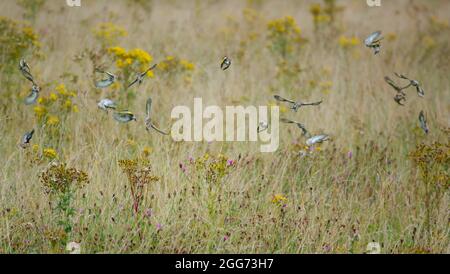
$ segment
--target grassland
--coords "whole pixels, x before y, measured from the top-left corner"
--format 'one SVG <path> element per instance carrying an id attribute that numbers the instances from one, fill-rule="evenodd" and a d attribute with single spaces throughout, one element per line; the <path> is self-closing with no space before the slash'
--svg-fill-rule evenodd
<path id="1" fill-rule="evenodd" d="M 0 33 L 2 48 L 0 119 L 0 253 L 64 253 L 68 242 L 80 243 L 82 253 L 364 253 L 368 242 L 380 242 L 382 253 L 449 253 L 449 188 L 450 66 L 449 25 L 450 3 L 446 1 L 383 1 L 380 8 L 369 8 L 364 1 L 337 1 L 338 8 L 321 1 L 182 1 L 83 0 L 81 8 L 68 8 L 62 0 L 47 1 L 42 5 L 19 5 L 17 0 L 0 1 L 0 15 L 3 21 L 25 22 L 31 29 L 3 24 Z M 304 140 L 295 127 L 280 125 L 280 148 L 274 153 L 259 153 L 259 144 L 244 142 L 236 143 L 176 142 L 155 132 L 148 133 L 143 122 L 146 98 L 152 96 L 155 122 L 165 128 L 171 124 L 170 111 L 177 105 L 192 106 L 194 97 L 201 97 L 205 105 L 272 105 L 274 93 L 306 100 L 324 99 L 320 107 L 302 109 L 297 113 L 282 109 L 282 115 L 303 122 L 311 132 L 328 134 L 333 138 L 305 157 L 298 156 Z M 393 77 L 395 71 L 422 81 L 426 92 L 425 98 L 419 98 L 413 89 L 408 91 L 406 106 L 398 106 L 392 98 L 396 92 L 383 81 L 386 75 Z M 52 163 L 59 162 L 86 174 L 90 182 L 81 187 L 73 183 L 73 176 L 65 174 L 67 190 L 58 191 L 54 185 L 43 185 L 43 176 Z M 121 125 L 97 107 L 97 101 L 107 96 L 138 115 L 138 122 Z M 31 86 L 16 67 L 21 57 L 27 60 L 46 101 L 27 107 L 23 102 Z M 126 92 L 121 84 L 138 67 L 155 62 L 163 62 L 143 84 Z M 119 84 L 104 90 L 95 89 L 96 66 L 120 74 Z M 144 172 L 137 164 L 151 165 L 151 182 L 142 187 L 131 184 L 123 168 L 128 165 L 132 174 Z M 382 53 L 376 56 L 360 42 L 374 30 L 383 30 Z M 123 65 L 110 47 L 127 51 L 137 48 L 147 52 L 134 55 L 135 67 Z M 20 136 L 33 128 L 37 130 L 29 148 L 18 148 Z M 427 115 L 430 132 L 427 136 L 419 127 L 418 116 L 422 109 Z M 233 62 L 229 70 L 223 72 L 219 67 L 223 55 L 229 56 Z M 142 195 L 135 207 L 130 187 Z"/>

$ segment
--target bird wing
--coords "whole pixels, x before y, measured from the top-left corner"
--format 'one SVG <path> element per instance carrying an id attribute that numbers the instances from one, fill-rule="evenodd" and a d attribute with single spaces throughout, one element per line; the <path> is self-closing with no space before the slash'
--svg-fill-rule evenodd
<path id="1" fill-rule="evenodd" d="M 396 84 L 395 83 L 392 79 L 387 76 L 384 77 L 385 81 L 386 82 L 397 91 L 398 91 L 398 92 L 402 90 L 402 88 L 401 88 Z"/>
<path id="2" fill-rule="evenodd" d="M 34 104 L 39 96 L 39 93 L 34 91 L 32 91 L 25 99 L 25 104 L 28 105 Z"/>
<path id="3" fill-rule="evenodd" d="M 423 89 L 420 85 L 417 85 L 416 88 L 417 92 L 420 97 L 424 97 L 425 93 Z"/>
<path id="4" fill-rule="evenodd" d="M 102 80 L 98 82 L 95 83 L 95 86 L 98 88 L 104 88 L 108 87 L 113 84 L 113 81 L 112 81 L 108 79 L 106 80 Z"/>
<path id="5" fill-rule="evenodd" d="M 274 95 L 275 100 L 282 102 L 287 102 L 293 104 L 295 104 L 295 102 L 291 100 L 289 100 L 278 95 Z"/>
<path id="6" fill-rule="evenodd" d="M 308 132 L 306 128 L 303 124 L 296 122 L 298 123 L 296 123 L 298 127 L 302 130 L 302 135 L 304 136 L 308 134 Z"/>
<path id="7" fill-rule="evenodd" d="M 320 105 L 323 101 L 322 99 L 321 101 L 310 103 L 302 103 L 302 105 L 307 106 L 315 106 Z"/>
<path id="8" fill-rule="evenodd" d="M 393 73 L 399 78 L 409 80 L 411 80 L 405 76 L 406 75 L 396 73 L 396 72 Z"/>
<path id="9" fill-rule="evenodd" d="M 139 77 L 137 77 L 133 82 L 129 84 L 127 88 L 129 88 L 139 81 Z"/>
<path id="10" fill-rule="evenodd" d="M 147 73 L 155 68 L 156 68 L 157 64 L 155 64 L 153 65 L 144 72 L 140 75 L 142 76 L 145 76 Z"/>
<path id="11" fill-rule="evenodd" d="M 381 31 L 377 31 L 371 34 L 366 38 L 364 42 L 366 46 L 371 46 L 372 44 L 377 42 L 381 40 L 380 38 L 381 34 Z"/>
<path id="12" fill-rule="evenodd" d="M 165 132 L 158 128 L 152 123 L 149 125 L 156 131 L 164 135 L 170 135 L 166 132 Z"/>
<path id="13" fill-rule="evenodd" d="M 148 98 L 146 102 L 146 109 L 147 119 L 150 119 L 151 115 L 152 99 L 150 98 Z"/>

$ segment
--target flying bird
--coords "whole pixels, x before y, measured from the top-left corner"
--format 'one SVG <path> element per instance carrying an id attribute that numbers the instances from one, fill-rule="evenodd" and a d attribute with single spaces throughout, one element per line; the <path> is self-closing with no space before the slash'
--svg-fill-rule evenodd
<path id="1" fill-rule="evenodd" d="M 300 102 L 301 101 L 296 102 L 292 100 L 286 99 L 278 95 L 274 95 L 274 97 L 277 101 L 282 102 L 286 102 L 290 104 L 291 105 L 290 109 L 294 110 L 295 112 L 299 111 L 297 110 L 303 106 L 316 106 L 320 105 L 323 101 L 322 100 L 317 102 L 310 103 L 306 103 Z"/>
<path id="2" fill-rule="evenodd" d="M 427 121 L 425 115 L 423 111 L 420 111 L 419 116 L 419 120 L 420 126 L 424 131 L 426 135 L 427 133 L 428 135 L 429 131 L 427 124 Z"/>
<path id="3" fill-rule="evenodd" d="M 285 118 L 281 118 L 280 121 L 280 122 L 290 124 L 294 124 L 299 128 L 302 130 L 302 135 L 304 136 L 309 134 L 307 130 L 306 129 L 306 128 L 302 123 L 290 120 Z"/>
<path id="4" fill-rule="evenodd" d="M 117 77 L 113 74 L 109 72 L 105 71 L 98 70 L 96 71 L 102 73 L 106 74 L 107 78 L 101 80 L 95 83 L 95 86 L 98 88 L 106 88 L 113 84 L 116 81 Z"/>
<path id="5" fill-rule="evenodd" d="M 114 112 L 113 117 L 116 121 L 123 123 L 127 123 L 133 121 L 137 121 L 136 116 L 131 112 L 127 110 L 123 111 Z"/>
<path id="6" fill-rule="evenodd" d="M 154 125 L 151 119 L 151 115 L 152 99 L 150 98 L 148 98 L 146 104 L 146 118 L 145 120 L 146 130 L 149 131 L 152 129 L 164 135 L 168 135 L 168 133 L 163 131 Z"/>
<path id="7" fill-rule="evenodd" d="M 257 128 L 257 132 L 259 133 L 268 129 L 268 124 L 266 122 L 262 121 L 263 122 L 260 122 Z"/>
<path id="8" fill-rule="evenodd" d="M 36 84 L 32 75 L 31 72 L 30 68 L 26 61 L 23 59 L 22 58 L 19 62 L 19 69 L 25 78 L 30 81 L 35 85 L 37 85 Z"/>
<path id="9" fill-rule="evenodd" d="M 99 108 L 103 110 L 108 111 L 108 109 L 116 109 L 116 107 L 117 107 L 115 102 L 109 99 L 103 99 L 99 101 L 97 105 L 98 105 Z"/>
<path id="10" fill-rule="evenodd" d="M 221 69 L 225 71 L 227 69 L 231 66 L 231 60 L 226 56 L 224 57 L 223 57 L 221 65 L 220 64 Z"/>
<path id="11" fill-rule="evenodd" d="M 149 71 L 153 70 L 157 65 L 158 64 L 155 64 L 149 68 L 144 72 L 137 75 L 136 79 L 130 84 L 129 84 L 128 88 L 129 88 L 135 84 L 138 83 L 138 85 L 141 85 L 145 78 L 145 77 Z"/>
<path id="12" fill-rule="evenodd" d="M 404 88 L 407 88 L 411 86 L 415 87 L 418 95 L 420 97 L 424 97 L 425 93 L 425 92 L 421 85 L 419 81 L 411 79 L 402 74 L 395 73 L 395 75 L 399 78 L 404 79 L 410 81 L 409 85 Z"/>
<path id="13" fill-rule="evenodd" d="M 320 135 L 317 135 L 310 138 L 306 140 L 306 142 L 307 146 L 311 146 L 317 143 L 323 143 L 325 141 L 329 140 L 329 136 L 324 134 Z"/>
<path id="14" fill-rule="evenodd" d="M 375 51 L 374 52 L 375 55 L 379 53 L 381 49 L 381 40 L 385 39 L 382 37 L 381 36 L 381 31 L 376 31 L 371 34 L 365 39 L 364 43 L 366 47 L 371 48 Z"/>
<path id="15" fill-rule="evenodd" d="M 21 139 L 20 146 L 20 147 L 24 149 L 28 147 L 35 131 L 33 128 L 32 131 L 25 133 Z"/>
<path id="16" fill-rule="evenodd" d="M 25 103 L 26 105 L 30 105 L 36 103 L 37 100 L 39 96 L 40 89 L 37 85 L 33 85 L 30 93 L 25 99 Z"/>

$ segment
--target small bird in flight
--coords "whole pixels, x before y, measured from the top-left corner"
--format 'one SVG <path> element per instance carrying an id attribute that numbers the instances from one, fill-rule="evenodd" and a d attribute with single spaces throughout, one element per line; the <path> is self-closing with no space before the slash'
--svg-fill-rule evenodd
<path id="1" fill-rule="evenodd" d="M 282 118 L 281 117 L 280 122 L 289 124 L 293 124 L 298 125 L 296 126 L 302 130 L 302 135 L 304 136 L 309 134 L 307 130 L 306 129 L 306 128 L 302 123 L 290 120 L 285 118 Z"/>
<path id="2" fill-rule="evenodd" d="M 25 78 L 33 83 L 33 85 L 37 85 L 36 84 L 32 75 L 31 72 L 30 68 L 26 61 L 23 59 L 22 58 L 19 62 L 19 68 L 21 72 Z"/>
<path id="3" fill-rule="evenodd" d="M 325 141 L 329 140 L 329 136 L 324 134 L 320 135 L 317 135 L 312 137 L 308 139 L 307 138 L 306 144 L 309 146 L 311 146 L 317 143 L 323 143 Z"/>
<path id="4" fill-rule="evenodd" d="M 297 110 L 303 106 L 316 106 L 320 105 L 323 101 L 322 100 L 317 102 L 310 103 L 306 103 L 300 102 L 301 101 L 296 102 L 292 100 L 286 99 L 278 95 L 274 95 L 274 97 L 277 101 L 282 102 L 286 102 L 290 104 L 291 105 L 290 109 L 294 110 L 295 112 L 299 111 Z"/>
<path id="5" fill-rule="evenodd" d="M 158 64 L 155 64 L 149 68 L 144 72 L 143 73 L 139 73 L 134 81 L 130 84 L 129 84 L 128 88 L 129 88 L 135 84 L 138 83 L 138 85 L 141 85 L 144 80 L 147 73 L 154 69 L 157 65 Z"/>
<path id="6" fill-rule="evenodd" d="M 149 131 L 152 129 L 164 135 L 168 135 L 168 133 L 163 131 L 154 125 L 151 119 L 151 115 L 152 99 L 150 98 L 148 98 L 146 104 L 146 118 L 145 120 L 146 130 Z"/>
<path id="7" fill-rule="evenodd" d="M 221 65 L 220 64 L 221 69 L 225 71 L 227 69 L 231 66 L 231 59 L 230 59 L 226 56 L 224 57 L 223 57 Z"/>
<path id="8" fill-rule="evenodd" d="M 108 109 L 116 109 L 116 107 L 117 107 L 115 102 L 109 99 L 103 99 L 99 101 L 97 105 L 98 105 L 99 108 L 103 110 L 108 111 Z"/>
<path id="9" fill-rule="evenodd" d="M 379 53 L 381 49 L 381 40 L 385 39 L 382 37 L 381 36 L 381 31 L 376 31 L 371 34 L 365 39 L 364 43 L 366 47 L 371 48 L 375 51 L 374 52 L 375 55 Z"/>
<path id="10" fill-rule="evenodd" d="M 257 128 L 257 132 L 259 133 L 268 129 L 268 125 L 267 122 L 261 121 L 263 122 L 260 122 Z"/>
<path id="11" fill-rule="evenodd" d="M 20 147 L 24 149 L 28 147 L 35 131 L 33 128 L 32 131 L 25 133 L 21 139 L 20 146 Z"/>
<path id="12" fill-rule="evenodd" d="M 397 94 L 394 97 L 394 101 L 398 104 L 402 106 L 404 106 L 404 102 L 406 102 L 406 93 L 402 90 L 404 89 L 410 86 L 401 87 L 396 84 L 390 77 L 386 76 L 385 76 L 384 80 L 395 90 L 396 90 Z"/>
<path id="13" fill-rule="evenodd" d="M 411 86 L 415 87 L 418 95 L 420 97 L 424 97 L 425 93 L 425 92 L 421 85 L 419 81 L 410 79 L 404 75 L 402 74 L 395 73 L 395 75 L 399 78 L 404 79 L 410 81 L 409 85 L 404 88 L 407 88 Z"/>
<path id="14" fill-rule="evenodd" d="M 26 105 L 30 105 L 36 103 L 37 100 L 39 96 L 40 89 L 37 85 L 33 85 L 30 93 L 25 99 L 25 103 Z"/>
<path id="15" fill-rule="evenodd" d="M 429 132 L 428 126 L 427 125 L 427 121 L 425 115 L 423 111 L 420 111 L 419 116 L 419 120 L 420 126 L 423 130 L 426 133 L 424 134 L 428 134 Z"/>
<path id="16" fill-rule="evenodd" d="M 127 123 L 133 121 L 137 121 L 137 119 L 135 115 L 131 112 L 127 110 L 123 111 L 114 112 L 113 117 L 116 121 L 123 123 Z"/>
<path id="17" fill-rule="evenodd" d="M 106 74 L 107 76 L 108 77 L 95 83 L 95 86 L 98 88 L 106 88 L 113 84 L 116 81 L 117 77 L 113 74 L 109 72 L 105 71 L 97 70 L 97 72 Z"/>

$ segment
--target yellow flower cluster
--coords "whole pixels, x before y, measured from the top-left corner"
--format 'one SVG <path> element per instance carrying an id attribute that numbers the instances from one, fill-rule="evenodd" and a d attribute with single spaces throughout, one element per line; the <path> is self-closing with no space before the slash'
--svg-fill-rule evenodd
<path id="1" fill-rule="evenodd" d="M 58 155 L 55 149 L 51 148 L 47 148 L 43 150 L 43 155 L 47 158 L 51 159 L 55 159 L 59 156 Z"/>
<path id="2" fill-rule="evenodd" d="M 45 122 L 47 125 L 54 126 L 58 125 L 62 119 L 59 117 L 65 117 L 69 113 L 73 112 L 78 113 L 78 106 L 71 101 L 78 95 L 73 91 L 69 91 L 64 84 L 60 84 L 55 88 L 55 92 L 51 92 L 49 96 L 40 96 L 37 101 L 37 105 L 34 107 L 34 111 L 35 115 L 39 122 Z"/>
<path id="3" fill-rule="evenodd" d="M 61 163 L 63 164 L 52 165 L 42 172 L 40 176 L 40 181 L 45 189 L 46 193 L 50 194 L 59 193 L 65 193 L 75 187 L 79 189 L 83 188 L 89 181 L 88 175 L 84 171 L 78 170 L 74 168 L 67 168 L 67 164 Z"/>
<path id="4" fill-rule="evenodd" d="M 360 43 L 359 39 L 356 37 L 351 37 L 341 36 L 338 41 L 340 46 L 343 48 L 347 49 L 352 48 L 359 45 Z"/>
<path id="5" fill-rule="evenodd" d="M 287 202 L 287 198 L 283 195 L 281 194 L 278 194 L 274 195 L 272 199 L 272 203 L 279 205 L 283 205 Z"/>
<path id="6" fill-rule="evenodd" d="M 146 70 L 149 66 L 153 59 L 153 57 L 149 53 L 144 50 L 137 48 L 128 51 L 121 47 L 115 46 L 117 47 L 110 47 L 107 52 L 115 58 L 116 66 L 119 68 L 125 70 L 133 67 L 139 70 Z M 152 70 L 147 74 L 150 78 L 154 77 Z"/>
<path id="7" fill-rule="evenodd" d="M 290 16 L 286 16 L 286 17 L 269 21 L 268 25 L 268 29 L 269 46 L 271 50 L 275 53 L 279 54 L 283 58 L 287 58 L 287 55 L 292 53 L 296 50 L 300 48 L 301 42 L 305 41 L 301 35 L 301 29 L 297 24 L 294 18 Z"/>
<path id="8" fill-rule="evenodd" d="M 176 57 L 172 56 L 167 56 L 164 61 L 163 61 L 158 64 L 158 68 L 163 71 L 167 71 L 171 72 L 178 71 L 191 71 L 195 70 L 195 65 L 189 61 L 185 59 L 180 59 Z"/>
<path id="9" fill-rule="evenodd" d="M 102 23 L 98 25 L 94 30 L 93 28 L 93 32 L 96 38 L 101 42 L 103 46 L 107 47 L 112 45 L 117 44 L 119 38 L 124 37 L 128 35 L 127 31 L 123 28 L 115 25 L 112 23 L 108 22 L 106 23 Z"/>
<path id="10" fill-rule="evenodd" d="M 317 25 L 321 23 L 327 23 L 331 21 L 331 17 L 327 14 L 325 13 L 323 8 L 322 8 L 321 4 L 317 3 L 315 3 L 310 6 L 310 12 L 313 17 L 313 21 L 315 25 Z"/>
<path id="11" fill-rule="evenodd" d="M 30 52 L 32 52 L 39 55 L 40 44 L 39 39 L 37 35 L 32 28 L 28 26 L 23 23 L 15 21 L 5 17 L 0 17 L 0 57 L 3 61 L 0 63 L 0 67 L 7 65 L 16 65 L 18 59 Z"/>
<path id="12" fill-rule="evenodd" d="M 301 30 L 292 16 L 286 16 L 286 17 L 269 21 L 268 26 L 269 31 L 271 36 L 276 36 L 282 34 L 292 34 L 296 36 L 298 36 L 301 34 Z"/>
<path id="13" fill-rule="evenodd" d="M 211 183 L 215 183 L 229 173 L 229 169 L 233 166 L 235 162 L 222 154 L 215 156 L 210 155 L 207 153 L 193 161 L 194 166 L 196 171 L 200 173 L 199 175 L 204 177 L 207 181 Z"/>
<path id="14" fill-rule="evenodd" d="M 342 11 L 344 8 L 340 6 L 337 5 L 335 0 L 324 0 L 324 6 L 319 3 L 317 3 L 311 4 L 310 8 L 310 12 L 313 18 L 313 23 L 316 28 L 316 30 L 319 25 L 324 24 L 332 24 L 336 18 L 337 17 L 337 13 Z"/>

